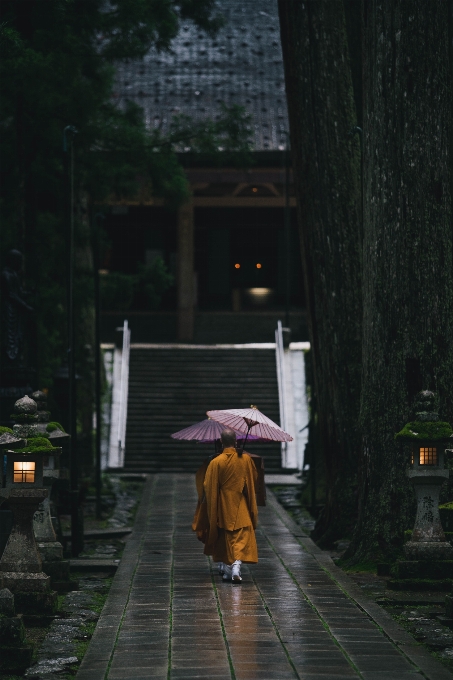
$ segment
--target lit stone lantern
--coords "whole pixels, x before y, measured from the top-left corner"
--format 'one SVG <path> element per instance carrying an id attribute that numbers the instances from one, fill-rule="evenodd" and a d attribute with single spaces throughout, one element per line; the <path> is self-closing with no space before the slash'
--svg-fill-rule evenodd
<path id="1" fill-rule="evenodd" d="M 453 441 L 453 431 L 449 423 L 439 421 L 439 417 L 435 409 L 435 394 L 429 391 L 422 391 L 417 396 L 415 406 L 415 421 L 408 423 L 396 436 L 397 440 L 410 444 L 412 449 L 411 466 L 407 473 L 414 487 L 417 500 L 417 512 L 411 540 L 405 544 L 404 549 L 407 560 L 453 560 L 453 546 L 446 541 L 439 514 L 439 496 L 441 487 L 449 476 L 449 470 L 444 468 L 444 450 L 450 448 Z"/>
<path id="2" fill-rule="evenodd" d="M 23 449 L 5 451 L 7 458 L 5 488 L 0 489 L 0 496 L 9 503 L 13 514 L 13 527 L 0 562 L 0 579 L 2 587 L 6 587 L 12 592 L 45 592 L 49 590 L 50 578 L 42 572 L 42 563 L 37 548 L 33 531 L 33 516 L 39 505 L 49 494 L 43 487 L 43 450 L 38 447 L 27 452 L 27 444 Z M 36 411 L 36 403 L 26 397 L 15 404 L 15 414 L 20 415 L 33 416 Z M 31 417 L 20 418 L 28 428 L 32 422 Z M 14 432 L 21 436 L 20 431 L 15 427 Z"/>
<path id="3" fill-rule="evenodd" d="M 70 580 L 70 565 L 68 560 L 64 560 L 62 544 L 58 541 L 52 521 L 50 503 L 50 499 L 53 483 L 62 477 L 60 465 L 60 456 L 62 449 L 58 445 L 71 438 L 63 431 L 58 423 L 50 422 L 50 413 L 47 409 L 47 395 L 41 391 L 36 391 L 31 396 L 37 405 L 38 433 L 48 438 L 49 449 L 43 457 L 43 482 L 49 493 L 47 498 L 40 504 L 34 515 L 34 533 L 42 561 L 43 571 L 51 577 L 53 589 L 62 592 L 73 589 L 76 583 Z"/>
<path id="4" fill-rule="evenodd" d="M 6 479 L 3 474 L 4 470 L 3 462 L 4 452 L 5 449 L 11 450 L 21 448 L 26 445 L 26 440 L 16 437 L 9 428 L 3 428 L 8 431 L 3 432 L 0 436 L 0 461 L 1 465 L 0 472 L 0 489 L 5 487 L 6 483 Z M 7 496 L 5 492 L 4 496 L 0 495 L 0 504 L 6 500 L 7 500 Z"/>

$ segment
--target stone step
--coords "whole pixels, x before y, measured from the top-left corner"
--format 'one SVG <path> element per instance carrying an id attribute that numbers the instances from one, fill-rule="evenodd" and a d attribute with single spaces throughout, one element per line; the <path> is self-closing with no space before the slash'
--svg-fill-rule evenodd
<path id="1" fill-rule="evenodd" d="M 93 539 L 114 538 L 119 538 L 127 535 L 132 532 L 132 527 L 122 527 L 120 528 L 99 529 L 87 530 L 84 531 L 84 537 Z M 71 532 L 63 532 L 63 537 L 70 539 L 71 537 Z"/>
<path id="2" fill-rule="evenodd" d="M 120 560 L 104 559 L 81 559 L 75 558 L 70 560 L 70 569 L 75 572 L 98 571 L 115 573 L 118 568 Z"/>
<path id="3" fill-rule="evenodd" d="M 163 347 L 155 348 L 131 347 L 126 443 L 125 469 L 145 472 L 170 471 L 194 471 L 212 451 L 211 446 L 171 439 L 171 434 L 205 418 L 206 410 L 247 407 L 254 403 L 272 420 L 279 423 L 279 410 L 275 355 L 275 349 L 232 349 Z M 253 447 L 253 451 L 264 456 L 266 471 L 279 472 L 281 464 L 280 443 L 271 443 Z"/>

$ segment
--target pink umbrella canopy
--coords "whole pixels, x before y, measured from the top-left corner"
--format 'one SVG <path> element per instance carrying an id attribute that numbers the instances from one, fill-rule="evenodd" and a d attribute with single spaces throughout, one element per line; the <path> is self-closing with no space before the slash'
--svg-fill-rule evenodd
<path id="1" fill-rule="evenodd" d="M 256 436 L 260 438 L 273 441 L 286 442 L 294 440 L 291 436 L 283 430 L 275 423 L 260 412 L 256 406 L 252 406 L 247 409 L 233 409 L 208 411 L 207 415 L 211 418 L 234 430 L 245 433 L 249 432 L 251 436 Z"/>
<path id="2" fill-rule="evenodd" d="M 201 442 L 213 442 L 220 438 L 221 433 L 225 428 L 226 426 L 217 421 L 210 418 L 208 418 L 198 423 L 196 423 L 171 435 L 172 438 L 179 440 L 195 440 Z M 245 438 L 245 434 L 242 433 L 234 428 L 239 438 Z M 249 437 L 249 439 L 256 439 L 260 438 L 256 436 L 254 437 Z"/>

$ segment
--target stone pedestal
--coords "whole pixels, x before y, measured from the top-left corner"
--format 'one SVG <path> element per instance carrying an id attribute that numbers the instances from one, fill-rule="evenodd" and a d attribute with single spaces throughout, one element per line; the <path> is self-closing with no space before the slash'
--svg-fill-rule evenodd
<path id="1" fill-rule="evenodd" d="M 33 532 L 33 516 L 39 505 L 47 496 L 47 490 L 38 488 L 27 489 L 22 488 L 18 489 L 0 489 L 0 495 L 7 498 L 13 513 L 13 527 L 9 538 L 0 561 L 0 578 L 4 587 L 8 588 L 14 593 L 19 591 L 30 592 L 43 592 L 49 589 L 50 583 L 50 578 L 42 573 L 42 562 L 38 551 Z"/>
<path id="2" fill-rule="evenodd" d="M 449 476 L 449 469 L 431 467 L 427 469 L 411 469 L 407 473 L 414 487 L 417 500 L 417 512 L 411 540 L 405 544 L 404 549 L 406 559 L 410 561 L 423 560 L 453 560 L 453 546 L 446 541 L 439 514 L 439 496 L 441 487 Z"/>
<path id="3" fill-rule="evenodd" d="M 25 630 L 23 621 L 21 615 L 15 615 L 15 610 L 14 597 L 8 589 L 5 588 L 0 591 L 0 672 L 15 673 L 22 673 L 31 664 L 33 651 L 33 646 L 25 643 Z"/>
<path id="4" fill-rule="evenodd" d="M 59 592 L 66 592 L 77 589 L 78 585 L 76 581 L 70 581 L 70 566 L 69 561 L 63 559 L 63 545 L 58 541 L 52 522 L 49 497 L 51 492 L 53 482 L 59 479 L 60 470 L 56 466 L 61 449 L 57 448 L 50 451 L 43 469 L 43 481 L 48 490 L 48 496 L 39 505 L 33 517 L 33 530 L 42 564 L 42 570 L 51 580 L 51 587 Z"/>
<path id="5" fill-rule="evenodd" d="M 34 533 L 38 549 L 42 562 L 42 569 L 45 574 L 51 578 L 51 587 L 60 592 L 64 592 L 77 589 L 77 582 L 70 580 L 70 565 L 68 560 L 64 560 L 63 555 L 63 546 L 57 539 L 51 519 L 49 498 L 46 498 L 40 505 L 33 517 Z"/>
<path id="6" fill-rule="evenodd" d="M 51 518 L 49 497 L 47 497 L 39 504 L 38 508 L 34 514 L 33 521 L 34 534 L 37 541 L 40 542 L 47 542 L 54 543 L 58 541 L 53 526 Z M 45 483 L 47 480 L 45 477 Z"/>

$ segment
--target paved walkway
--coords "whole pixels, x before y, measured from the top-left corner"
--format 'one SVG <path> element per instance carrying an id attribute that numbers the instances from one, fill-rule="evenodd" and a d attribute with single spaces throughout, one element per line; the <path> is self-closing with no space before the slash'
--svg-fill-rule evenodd
<path id="1" fill-rule="evenodd" d="M 116 680 L 135 679 L 188 680 L 199 678 L 214 680 L 358 680 L 418 680 L 453 680 L 453 675 L 437 662 L 376 604 L 368 600 L 361 591 L 303 532 L 271 496 L 267 508 L 260 508 L 260 525 L 257 533 L 260 564 L 243 568 L 243 583 L 239 585 L 222 582 L 189 527 L 196 501 L 193 476 L 185 474 L 160 474 L 149 477 L 134 528 L 91 643 L 77 675 L 78 680 Z"/>

